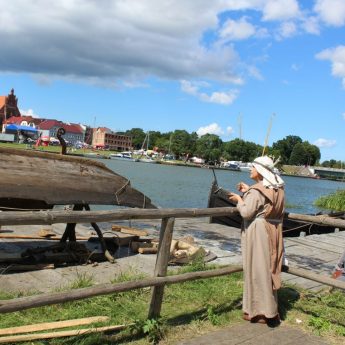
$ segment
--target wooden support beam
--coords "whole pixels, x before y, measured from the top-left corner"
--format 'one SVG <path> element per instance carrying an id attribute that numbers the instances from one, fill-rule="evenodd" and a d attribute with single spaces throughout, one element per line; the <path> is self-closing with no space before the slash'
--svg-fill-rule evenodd
<path id="1" fill-rule="evenodd" d="M 154 274 L 155 277 L 165 277 L 167 273 L 167 269 L 170 256 L 170 247 L 171 245 L 174 226 L 175 218 L 163 218 L 161 225 L 160 236 L 158 248 L 158 252 L 156 262 Z M 164 291 L 164 285 L 152 287 L 152 294 L 150 306 L 149 308 L 148 319 L 156 318 L 160 315 L 161 307 L 163 299 Z"/>

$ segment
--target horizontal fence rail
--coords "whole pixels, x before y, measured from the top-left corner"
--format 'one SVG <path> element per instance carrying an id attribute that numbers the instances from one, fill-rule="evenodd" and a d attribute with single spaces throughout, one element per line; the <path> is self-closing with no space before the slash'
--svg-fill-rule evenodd
<path id="1" fill-rule="evenodd" d="M 36 225 L 60 223 L 81 223 L 102 222 L 106 222 L 118 220 L 137 219 L 158 219 L 174 217 L 177 218 L 189 218 L 215 216 L 224 216 L 239 213 L 235 207 L 220 207 L 218 208 L 189 208 L 155 209 L 122 209 L 111 211 L 53 211 L 49 210 L 39 211 L 12 211 L 0 212 L 0 225 Z"/>
<path id="2" fill-rule="evenodd" d="M 154 209 L 119 209 L 111 211 L 72 211 L 66 210 L 56 211 L 52 210 L 32 211 L 8 211 L 0 212 L 0 225 L 40 225 L 60 223 L 77 223 L 106 222 L 119 220 L 140 219 L 158 219 L 174 217 L 177 218 L 190 218 L 216 216 L 226 216 L 238 214 L 237 207 L 219 207 L 217 208 L 176 208 Z M 345 228 L 345 220 L 339 219 L 324 215 L 316 215 L 318 216 L 291 213 L 287 213 L 286 218 L 314 224 L 334 226 L 340 228 Z"/>
<path id="3" fill-rule="evenodd" d="M 0 300 L 0 313 L 5 313 L 18 311 L 38 307 L 84 299 L 101 295 L 123 292 L 131 290 L 154 286 L 158 286 L 166 284 L 175 284 L 193 280 L 209 278 L 226 275 L 242 271 L 243 270 L 241 266 L 231 266 L 222 268 L 203 271 L 193 272 L 170 276 L 148 278 L 137 281 L 124 282 L 115 284 L 105 284 L 94 287 L 82 288 L 73 290 L 66 292 L 39 294 L 41 295 L 18 298 L 14 300 Z"/>
<path id="4" fill-rule="evenodd" d="M 343 281 L 337 280 L 330 277 L 325 276 L 305 270 L 300 268 L 292 267 L 289 266 L 286 272 L 291 274 L 294 275 L 307 279 L 324 284 L 330 286 L 344 290 L 345 290 L 345 282 Z"/>

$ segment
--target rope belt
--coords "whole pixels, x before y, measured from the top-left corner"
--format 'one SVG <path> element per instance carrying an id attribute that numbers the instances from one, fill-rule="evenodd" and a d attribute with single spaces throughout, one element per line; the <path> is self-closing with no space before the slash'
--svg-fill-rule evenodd
<path id="1" fill-rule="evenodd" d="M 274 224 L 278 224 L 282 223 L 282 220 L 280 219 L 275 219 L 260 217 L 255 218 L 257 219 L 264 220 L 270 223 Z"/>

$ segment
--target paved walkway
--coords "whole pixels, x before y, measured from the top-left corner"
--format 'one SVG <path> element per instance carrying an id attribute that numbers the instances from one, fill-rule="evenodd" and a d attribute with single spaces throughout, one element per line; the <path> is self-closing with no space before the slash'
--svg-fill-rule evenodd
<path id="1" fill-rule="evenodd" d="M 331 344 L 318 337 L 309 335 L 296 328 L 288 326 L 283 323 L 278 327 L 274 328 L 269 328 L 268 326 L 260 324 L 251 324 L 248 322 L 243 322 L 228 328 L 213 332 L 191 339 L 182 341 L 177 345 L 233 345 L 237 344 L 246 345 L 290 345 L 294 344 L 313 345 L 324 345 Z"/>

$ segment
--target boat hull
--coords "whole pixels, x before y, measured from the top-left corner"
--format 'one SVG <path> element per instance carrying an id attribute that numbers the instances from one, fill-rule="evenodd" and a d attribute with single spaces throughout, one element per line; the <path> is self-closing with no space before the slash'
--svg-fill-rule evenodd
<path id="1" fill-rule="evenodd" d="M 0 148 L 0 208 L 48 209 L 56 205 L 87 204 L 104 205 L 113 205 L 135 207 L 155 208 L 150 199 L 139 191 L 131 187 L 130 181 L 126 178 L 115 173 L 100 162 L 84 158 L 45 152 L 13 149 L 7 148 Z"/>

